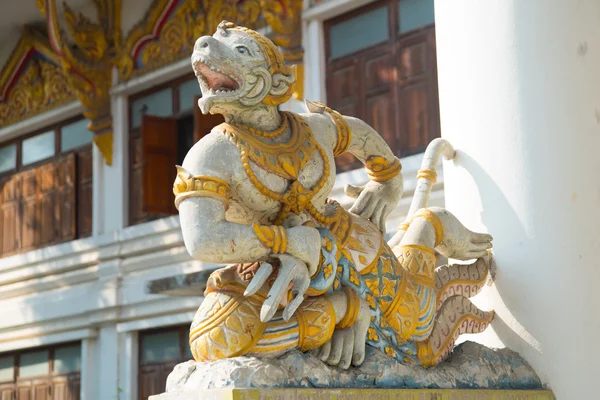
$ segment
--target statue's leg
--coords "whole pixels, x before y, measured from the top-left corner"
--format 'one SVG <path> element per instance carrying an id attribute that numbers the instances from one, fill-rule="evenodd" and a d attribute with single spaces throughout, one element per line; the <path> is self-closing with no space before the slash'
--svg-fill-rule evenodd
<path id="1" fill-rule="evenodd" d="M 461 295 L 470 298 L 478 294 L 488 280 L 492 259 L 490 254 L 488 257 L 480 258 L 473 263 L 469 264 L 454 264 L 441 266 L 436 269 L 435 280 L 435 287 L 437 295 L 437 303 L 438 309 L 445 300 L 455 295 Z"/>
<path id="2" fill-rule="evenodd" d="M 358 366 L 364 359 L 364 347 L 370 320 L 370 312 L 366 302 L 349 289 L 314 297 L 307 298 L 289 321 L 284 321 L 279 312 L 267 325 L 262 336 L 247 354 L 248 356 L 265 357 L 276 357 L 296 347 L 303 351 L 314 350 L 319 357 L 331 365 L 338 365 L 343 368 L 348 368 L 351 362 Z"/>
<path id="3" fill-rule="evenodd" d="M 430 335 L 426 340 L 417 342 L 417 352 L 420 364 L 424 366 L 435 366 L 446 358 L 452 350 L 457 339 L 462 334 L 471 334 L 483 332 L 492 320 L 494 315 L 493 311 L 487 312 L 478 309 L 468 298 L 458 295 L 447 298 L 438 311 L 433 329 Z"/>
<path id="4" fill-rule="evenodd" d="M 404 339 L 409 339 L 415 341 L 426 339 L 431 332 L 437 310 L 435 286 L 435 273 L 436 257 L 433 249 L 439 229 L 437 222 L 425 217 L 416 217 L 408 228 L 400 244 L 392 250 L 405 270 L 409 272 L 412 288 L 415 294 L 418 307 L 417 315 L 412 318 L 412 329 L 406 331 Z"/>

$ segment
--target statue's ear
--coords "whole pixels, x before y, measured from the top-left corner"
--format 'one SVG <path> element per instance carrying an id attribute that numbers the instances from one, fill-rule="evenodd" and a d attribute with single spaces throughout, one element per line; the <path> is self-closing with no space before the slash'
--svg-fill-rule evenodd
<path id="1" fill-rule="evenodd" d="M 280 68 L 279 71 L 274 73 L 271 78 L 272 82 L 271 89 L 268 95 L 263 102 L 269 105 L 279 105 L 289 100 L 294 90 L 295 76 L 295 65 L 290 68 Z"/>
<path id="2" fill-rule="evenodd" d="M 259 104 L 267 96 L 272 89 L 272 81 L 270 73 L 266 68 L 259 67 L 252 70 L 252 74 L 247 77 L 247 83 L 252 86 L 251 88 L 245 96 L 238 101 L 243 104 L 249 106 Z"/>
<path id="3" fill-rule="evenodd" d="M 280 73 L 275 73 L 272 78 L 272 86 L 271 90 L 269 94 L 274 97 L 279 97 L 285 95 L 289 91 L 290 91 L 293 84 L 295 80 L 294 74 L 285 75 Z"/>

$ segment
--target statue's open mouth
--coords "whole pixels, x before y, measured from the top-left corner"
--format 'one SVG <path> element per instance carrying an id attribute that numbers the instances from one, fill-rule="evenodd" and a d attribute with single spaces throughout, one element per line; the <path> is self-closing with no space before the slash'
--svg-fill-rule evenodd
<path id="1" fill-rule="evenodd" d="M 211 94 L 212 95 L 227 95 L 235 93 L 239 89 L 240 85 L 237 79 L 213 64 L 209 63 L 207 59 L 198 59 L 193 62 L 193 69 L 196 75 L 199 79 L 200 84 L 203 95 Z"/>

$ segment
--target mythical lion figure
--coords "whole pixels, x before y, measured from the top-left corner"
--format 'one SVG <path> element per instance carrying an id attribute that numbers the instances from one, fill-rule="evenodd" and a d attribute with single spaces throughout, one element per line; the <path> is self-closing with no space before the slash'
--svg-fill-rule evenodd
<path id="1" fill-rule="evenodd" d="M 290 98 L 294 81 L 293 67 L 286 65 L 276 45 L 258 32 L 223 21 L 213 36 L 202 36 L 195 44 L 191 61 L 203 95 L 197 104 L 203 113 L 221 113 L 226 120 L 194 145 L 179 168 L 174 188 L 186 248 L 194 258 L 208 262 L 231 264 L 214 272 L 208 280 L 205 296 L 190 329 L 190 346 L 196 361 L 206 361 L 238 356 L 276 357 L 291 349 L 312 350 L 325 362 L 344 368 L 363 363 L 367 343 L 404 364 L 434 366 L 449 354 L 459 334 L 482 332 L 490 322 L 494 313 L 479 310 L 466 298 L 476 294 L 487 280 L 492 236 L 469 231 L 450 213 L 443 208 L 426 207 L 440 154 L 450 159 L 455 152 L 446 140 L 436 139 L 427 150 L 409 217 L 388 244 L 384 239 L 386 217 L 396 207 L 403 190 L 400 162 L 377 132 L 360 119 L 344 116 L 320 103 L 307 102 L 308 114 L 279 111 L 278 106 Z M 347 186 L 346 193 L 357 200 L 348 212 L 327 197 L 335 182 L 335 157 L 349 151 L 365 165 L 371 181 L 362 187 Z M 435 250 L 451 258 L 477 261 L 471 264 L 436 267 Z"/>

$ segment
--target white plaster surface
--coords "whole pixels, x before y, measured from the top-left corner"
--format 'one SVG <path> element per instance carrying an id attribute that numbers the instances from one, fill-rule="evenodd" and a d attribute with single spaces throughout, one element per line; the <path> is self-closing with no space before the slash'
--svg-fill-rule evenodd
<path id="1" fill-rule="evenodd" d="M 477 338 L 491 344 L 503 344 L 521 353 L 560 399 L 587 399 L 598 398 L 594 383 L 600 371 L 598 336 L 600 321 L 593 313 L 600 303 L 598 255 L 600 248 L 600 182 L 595 175 L 600 169 L 600 159 L 596 154 L 600 141 L 600 2 L 591 0 L 570 1 L 552 0 L 492 0 L 484 2 L 472 0 L 436 0 L 436 28 L 442 133 L 458 150 L 455 160 L 445 164 L 446 206 L 470 228 L 492 232 L 497 266 L 496 282 L 490 295 L 478 300 L 481 308 L 495 308 L 494 335 Z"/>

